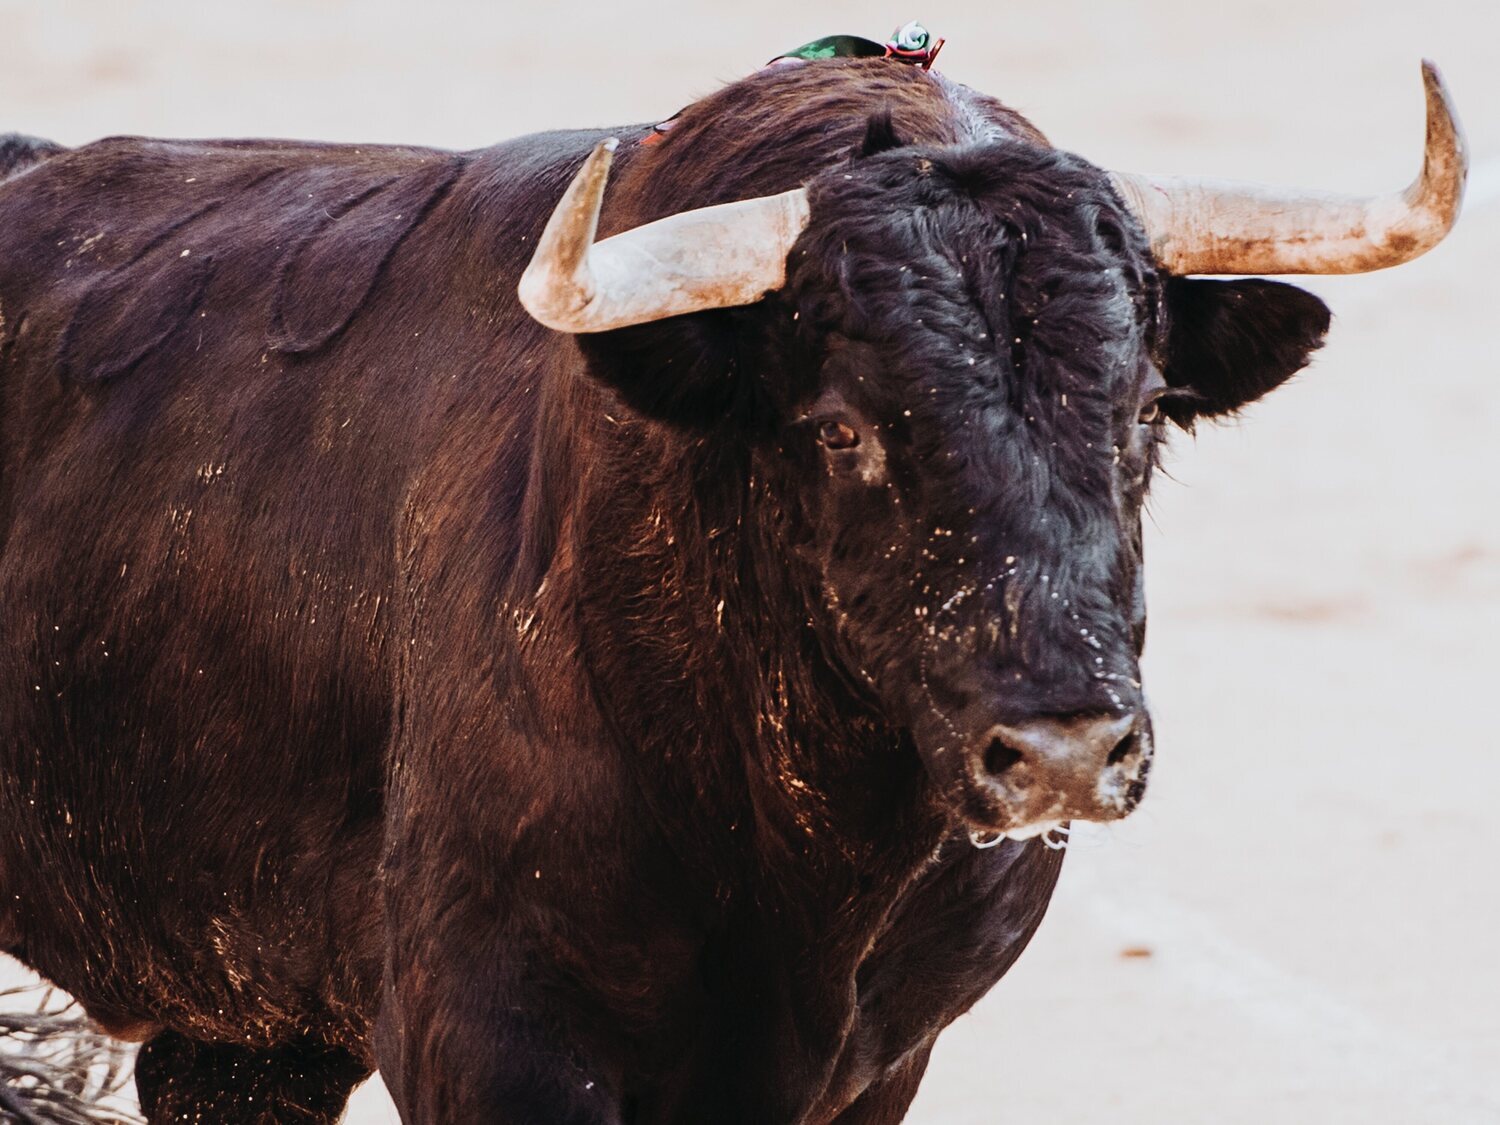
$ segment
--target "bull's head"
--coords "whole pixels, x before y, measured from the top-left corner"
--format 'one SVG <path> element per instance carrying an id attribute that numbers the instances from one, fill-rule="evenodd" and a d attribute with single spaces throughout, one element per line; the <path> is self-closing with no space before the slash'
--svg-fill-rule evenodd
<path id="1" fill-rule="evenodd" d="M 1328 309 L 1310 293 L 1277 282 L 1185 280 L 1184 273 L 1351 273 L 1401 263 L 1435 245 L 1455 221 L 1466 171 L 1461 140 L 1437 72 L 1427 66 L 1428 150 L 1420 179 L 1400 197 L 1347 199 L 1222 184 L 1111 175 L 1072 155 L 1017 142 L 938 147 L 902 144 L 886 122 L 873 121 L 859 158 L 792 192 L 680 214 L 594 243 L 612 143 L 592 154 L 554 213 L 519 290 L 535 318 L 564 332 L 596 333 L 702 310 L 766 302 L 776 322 L 755 360 L 770 416 L 757 450 L 763 478 L 777 483 L 787 549 L 817 575 L 831 648 L 896 723 L 910 731 L 932 779 L 973 833 L 1030 836 L 1066 819 L 1110 820 L 1127 814 L 1142 796 L 1153 747 L 1137 664 L 1145 630 L 1139 518 L 1165 428 L 1228 413 L 1265 394 L 1303 366 L 1328 328 Z"/>

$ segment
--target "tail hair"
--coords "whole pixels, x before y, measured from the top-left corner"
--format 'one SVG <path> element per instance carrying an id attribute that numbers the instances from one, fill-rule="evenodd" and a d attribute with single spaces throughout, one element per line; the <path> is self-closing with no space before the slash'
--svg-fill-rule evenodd
<path id="1" fill-rule="evenodd" d="M 140 1125 L 135 1098 L 126 1087 L 130 1079 L 134 1050 L 103 1035 L 64 994 L 28 987 L 0 990 L 0 1122 L 36 1125 Z"/>
<path id="2" fill-rule="evenodd" d="M 0 135 L 0 181 L 10 178 L 59 153 L 65 151 L 65 147 L 52 141 L 16 133 Z"/>

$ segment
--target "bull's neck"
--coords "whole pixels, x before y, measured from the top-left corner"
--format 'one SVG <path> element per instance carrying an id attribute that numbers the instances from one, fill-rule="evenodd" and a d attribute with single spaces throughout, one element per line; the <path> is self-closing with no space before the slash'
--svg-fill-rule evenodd
<path id="1" fill-rule="evenodd" d="M 917 759 L 825 659 L 816 624 L 823 616 L 814 585 L 780 544 L 766 482 L 757 478 L 750 453 L 737 444 L 687 438 L 652 426 L 621 424 L 601 436 L 577 535 L 581 652 L 607 722 L 640 765 L 642 781 L 674 814 L 696 820 L 695 831 L 757 833 L 758 842 L 804 854 L 831 849 L 853 857 L 872 840 L 889 836 L 894 820 L 926 817 L 914 796 L 922 790 Z"/>

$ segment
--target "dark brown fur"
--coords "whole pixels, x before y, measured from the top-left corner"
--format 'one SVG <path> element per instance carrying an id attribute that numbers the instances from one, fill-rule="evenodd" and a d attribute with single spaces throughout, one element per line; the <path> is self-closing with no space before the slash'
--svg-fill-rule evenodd
<path id="1" fill-rule="evenodd" d="M 839 294 L 834 250 L 797 268 L 790 290 L 758 305 L 579 340 L 545 331 L 518 308 L 514 286 L 552 206 L 599 131 L 531 136 L 476 153 L 264 143 L 103 142 L 49 159 L 0 189 L 0 928 L 12 951 L 111 1022 L 152 1028 L 138 1079 L 152 1120 L 334 1120 L 349 1088 L 377 1062 L 409 1122 L 894 1123 L 906 1112 L 936 1035 L 1004 973 L 1040 923 L 1061 859 L 1036 840 L 978 851 L 924 766 L 894 694 L 861 681 L 852 655 L 898 637 L 876 616 L 835 627 L 820 592 L 814 516 L 791 417 L 826 378 L 825 336 L 860 320 L 917 374 L 948 362 L 873 293 Z M 1191 347 L 1166 349 L 1161 286 L 1117 200 L 1083 161 L 1046 152 L 1036 131 L 997 103 L 912 69 L 875 61 L 768 70 L 694 104 L 659 146 L 629 126 L 602 223 L 605 233 L 689 207 L 779 190 L 850 167 L 944 216 L 991 215 L 1013 196 L 985 168 L 1031 176 L 1027 208 L 1061 207 L 1057 248 L 1081 281 L 1107 266 L 1134 279 L 1126 355 L 1168 357 L 1166 375 L 1220 412 L 1300 368 L 1327 321 L 1299 298 L 1260 297 L 1221 325 L 1202 307 Z M 1134 665 L 1129 505 L 1092 529 L 1108 564 L 1079 566 L 1078 581 L 1122 667 Z M 1259 347 L 1253 379 L 1227 361 L 1206 391 L 1189 371 L 1229 324 Z M 1100 391 L 1094 427 L 1134 426 L 1135 370 Z M 864 204 L 826 181 L 802 253 Z M 1007 257 L 1012 228 L 988 227 L 998 278 L 1045 279 L 1046 260 Z M 1081 346 L 1093 347 L 1102 291 L 1085 283 L 1070 314 Z M 1071 430 L 1079 465 L 1057 479 L 1107 482 Z M 984 293 L 940 299 L 976 318 L 994 314 Z M 1057 176 L 1089 195 L 1087 207 L 1048 201 Z M 1250 305 L 1284 302 L 1270 339 Z M 985 363 L 1020 389 L 1008 346 Z M 912 182 L 905 143 L 939 178 Z M 1039 610 L 1030 637 L 1040 651 L 1054 624 Z M 934 497 L 968 495 L 956 476 Z"/>

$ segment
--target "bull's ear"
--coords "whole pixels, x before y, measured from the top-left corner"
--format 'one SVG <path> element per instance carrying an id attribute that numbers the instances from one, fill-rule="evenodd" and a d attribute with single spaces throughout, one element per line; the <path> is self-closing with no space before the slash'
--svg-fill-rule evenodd
<path id="1" fill-rule="evenodd" d="M 891 110 L 884 110 L 869 117 L 863 139 L 858 150 L 858 157 L 865 158 L 882 152 L 906 146 L 907 142 L 900 137 L 896 130 Z"/>
<path id="2" fill-rule="evenodd" d="M 756 416 L 763 401 L 758 380 L 747 373 L 760 369 L 759 348 L 767 334 L 756 305 L 750 307 L 708 310 L 609 331 L 575 336 L 592 376 L 611 389 L 634 413 L 684 429 L 701 432 L 726 426 L 740 427 Z"/>
<path id="3" fill-rule="evenodd" d="M 1321 346 L 1331 321 L 1329 309 L 1319 297 L 1294 286 L 1263 279 L 1224 281 L 1169 277 L 1165 292 L 1168 332 L 1162 369 L 1166 383 L 1189 393 L 1163 399 L 1163 409 L 1173 421 L 1189 426 L 1196 418 L 1226 415 L 1264 396 L 1306 365 L 1312 352 Z"/>

